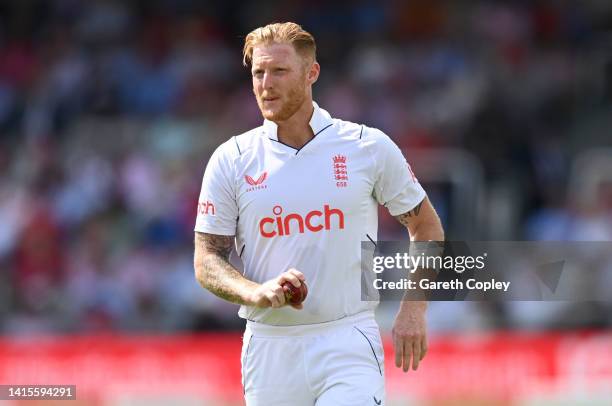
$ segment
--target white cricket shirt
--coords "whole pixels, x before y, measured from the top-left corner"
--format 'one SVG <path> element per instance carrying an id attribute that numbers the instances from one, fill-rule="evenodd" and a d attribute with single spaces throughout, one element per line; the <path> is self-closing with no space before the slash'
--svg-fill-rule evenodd
<path id="1" fill-rule="evenodd" d="M 377 302 L 361 301 L 361 241 L 377 240 L 377 204 L 383 204 L 393 216 L 412 210 L 426 195 L 396 144 L 380 130 L 333 118 L 315 103 L 310 125 L 316 136 L 299 150 L 278 141 L 276 124 L 267 120 L 259 127 L 230 139 L 218 147 L 211 157 L 205 171 L 199 200 L 195 231 L 220 235 L 235 236 L 236 248 L 244 264 L 244 276 L 259 284 L 275 277 L 292 267 L 304 273 L 309 292 L 302 311 L 288 306 L 276 309 L 241 306 L 239 316 L 254 321 L 274 325 L 297 325 L 332 321 L 376 307 Z"/>

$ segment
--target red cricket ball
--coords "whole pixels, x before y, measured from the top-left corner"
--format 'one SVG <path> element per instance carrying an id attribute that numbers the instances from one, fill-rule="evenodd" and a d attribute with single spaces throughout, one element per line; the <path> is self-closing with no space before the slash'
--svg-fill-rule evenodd
<path id="1" fill-rule="evenodd" d="M 302 303 L 306 298 L 308 293 L 308 289 L 306 284 L 302 280 L 300 287 L 295 287 L 292 283 L 287 281 L 288 282 L 283 283 L 282 286 L 285 292 L 285 297 L 288 303 L 295 305 Z"/>

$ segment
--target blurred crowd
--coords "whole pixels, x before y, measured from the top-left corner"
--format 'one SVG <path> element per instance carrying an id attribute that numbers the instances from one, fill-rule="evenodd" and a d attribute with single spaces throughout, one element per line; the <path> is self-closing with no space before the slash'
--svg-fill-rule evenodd
<path id="1" fill-rule="evenodd" d="M 297 21 L 316 36 L 322 72 L 314 91 L 315 100 L 333 116 L 382 128 L 410 155 L 422 150 L 460 149 L 472 155 L 483 172 L 485 210 L 474 238 L 612 240 L 612 179 L 603 177 L 593 196 L 573 196 L 571 179 L 581 178 L 575 163 L 580 155 L 598 149 L 600 166 L 612 160 L 610 129 L 612 125 L 612 4 L 605 1 L 478 1 L 465 4 L 449 1 L 260 1 L 254 2 L 175 0 L 139 1 L 97 0 L 32 0 L 0 2 L 0 332 L 17 335 L 38 332 L 90 332 L 114 330 L 161 331 L 236 328 L 240 325 L 235 306 L 217 300 L 198 286 L 193 276 L 193 226 L 202 173 L 212 150 L 227 138 L 261 124 L 261 119 L 250 86 L 250 72 L 241 65 L 242 39 L 251 29 L 272 21 Z M 469 304 L 445 304 L 433 309 L 433 325 L 443 328 L 481 328 L 524 325 L 508 311 Z M 453 203 L 440 194 L 431 198 L 444 216 Z M 386 216 L 381 237 L 394 237 L 398 227 Z M 544 316 L 527 326 L 554 327 Z M 447 236 L 456 240 L 467 238 L 447 225 Z M 611 323 L 608 311 L 589 325 Z"/>

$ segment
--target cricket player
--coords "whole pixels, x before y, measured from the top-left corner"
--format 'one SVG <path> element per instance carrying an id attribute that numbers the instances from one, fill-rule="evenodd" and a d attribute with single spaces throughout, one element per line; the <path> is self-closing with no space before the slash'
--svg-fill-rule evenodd
<path id="1" fill-rule="evenodd" d="M 199 283 L 217 296 L 240 305 L 239 316 L 247 320 L 241 357 L 244 394 L 247 405 L 335 406 L 381 405 L 385 403 L 383 346 L 374 313 L 377 302 L 361 301 L 361 241 L 377 240 L 377 208 L 380 203 L 407 229 L 413 241 L 444 240 L 443 231 L 438 216 L 399 149 L 386 134 L 377 129 L 335 118 L 313 101 L 312 88 L 320 73 L 314 37 L 295 23 L 277 23 L 258 28 L 247 35 L 244 46 L 244 64 L 251 67 L 253 91 L 264 120 L 263 125 L 228 140 L 216 149 L 209 161 L 204 174 L 195 229 L 195 274 Z M 416 369 L 427 352 L 425 302 L 403 301 L 393 325 L 395 364 L 405 370 Z M 288 305 L 282 285 L 286 281 L 298 287 L 305 282 L 310 290 L 308 296 L 302 304 Z M 228 261 L 233 244 L 244 264 L 244 273 L 239 272 Z"/>

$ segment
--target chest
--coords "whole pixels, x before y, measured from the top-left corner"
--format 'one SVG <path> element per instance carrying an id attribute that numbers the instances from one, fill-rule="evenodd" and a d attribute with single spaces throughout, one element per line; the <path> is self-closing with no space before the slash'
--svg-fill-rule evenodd
<path id="1" fill-rule="evenodd" d="M 348 214 L 359 210 L 364 200 L 371 197 L 374 182 L 373 163 L 366 151 L 348 146 L 336 145 L 330 147 L 295 153 L 281 153 L 266 150 L 254 151 L 242 161 L 237 172 L 237 200 L 241 215 L 280 215 L 294 213 L 304 216 L 313 211 L 324 211 L 326 206 L 331 209 L 338 209 Z"/>

